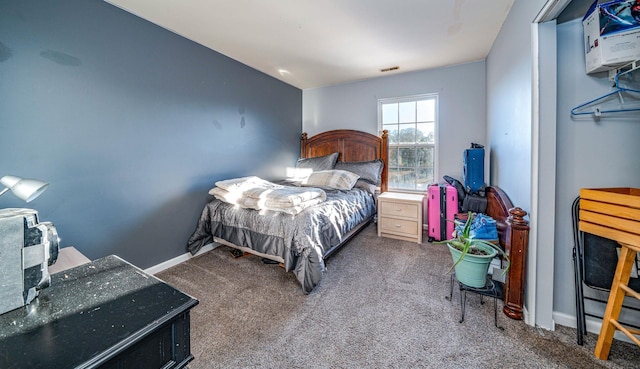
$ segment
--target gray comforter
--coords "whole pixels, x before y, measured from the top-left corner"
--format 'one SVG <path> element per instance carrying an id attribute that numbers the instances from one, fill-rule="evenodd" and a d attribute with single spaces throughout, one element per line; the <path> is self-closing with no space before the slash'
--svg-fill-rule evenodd
<path id="1" fill-rule="evenodd" d="M 281 212 L 252 210 L 239 208 L 222 201 L 215 199 L 208 203 L 203 210 L 195 231 L 188 241 L 187 248 L 193 255 L 203 246 L 214 241 L 212 237 L 217 237 L 239 246 L 244 246 L 265 254 L 280 256 L 284 261 L 286 271 L 293 271 L 300 283 L 305 294 L 311 292 L 319 282 L 325 270 L 325 266 L 323 257 L 328 250 L 341 243 L 348 232 L 363 221 L 370 220 L 375 213 L 375 201 L 369 193 L 359 188 L 355 188 L 349 191 L 326 190 L 327 200 L 305 210 L 294 216 Z"/>

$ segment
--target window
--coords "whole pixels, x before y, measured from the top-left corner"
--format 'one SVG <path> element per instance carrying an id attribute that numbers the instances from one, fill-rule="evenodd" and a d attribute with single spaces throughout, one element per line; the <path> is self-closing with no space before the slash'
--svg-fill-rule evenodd
<path id="1" fill-rule="evenodd" d="M 432 94 L 390 99 L 382 99 L 378 101 L 378 107 L 379 125 L 382 130 L 388 130 L 389 137 L 388 146 L 389 151 L 388 180 L 390 190 L 417 191 L 423 191 L 427 189 L 428 185 L 434 182 L 437 115 L 437 94 Z"/>

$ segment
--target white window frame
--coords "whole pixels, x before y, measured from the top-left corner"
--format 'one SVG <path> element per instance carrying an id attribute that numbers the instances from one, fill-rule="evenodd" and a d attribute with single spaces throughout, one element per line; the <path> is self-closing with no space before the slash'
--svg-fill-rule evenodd
<path id="1" fill-rule="evenodd" d="M 437 176 L 438 170 L 438 165 L 439 125 L 439 93 L 430 93 L 428 94 L 423 94 L 400 97 L 392 98 L 384 98 L 378 99 L 377 107 L 378 113 L 378 130 L 381 134 L 383 130 L 382 111 L 382 105 L 384 104 L 399 103 L 417 101 L 430 99 L 434 100 L 434 144 L 415 144 L 414 147 L 433 147 L 433 171 L 434 181 Z M 391 183 L 388 179 L 389 186 L 388 190 L 395 192 L 418 193 L 423 193 L 426 191 L 422 189 L 417 189 L 397 188 L 391 187 Z M 388 143 L 388 150 L 398 146 Z M 389 168 L 386 169 L 389 173 Z"/>

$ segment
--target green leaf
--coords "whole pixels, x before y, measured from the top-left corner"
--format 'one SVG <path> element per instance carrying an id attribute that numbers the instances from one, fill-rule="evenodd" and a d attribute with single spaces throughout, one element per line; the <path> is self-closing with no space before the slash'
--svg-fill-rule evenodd
<path id="1" fill-rule="evenodd" d="M 461 254 L 451 267 L 447 273 L 451 272 L 469 252 L 470 248 L 477 248 L 478 245 L 483 245 L 494 250 L 507 261 L 507 265 L 503 273 L 505 275 L 510 267 L 510 261 L 508 256 L 500 246 L 483 239 L 475 239 L 470 237 L 471 226 L 473 221 L 474 215 L 472 212 L 468 212 L 468 217 L 461 232 L 457 232 L 456 237 L 448 240 L 434 242 L 437 244 L 449 244 L 459 250 Z"/>

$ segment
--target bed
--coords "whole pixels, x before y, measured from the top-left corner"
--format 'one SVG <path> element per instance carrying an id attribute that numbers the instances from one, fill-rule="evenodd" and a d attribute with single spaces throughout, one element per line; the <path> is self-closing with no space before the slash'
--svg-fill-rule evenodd
<path id="1" fill-rule="evenodd" d="M 511 263 L 504 285 L 504 314 L 513 319 L 523 319 L 524 297 L 526 270 L 526 259 L 530 228 L 526 219 L 527 212 L 518 207 L 514 207 L 511 201 L 505 192 L 497 186 L 491 186 L 486 189 L 487 203 L 486 214 L 490 216 L 496 220 L 499 237 L 499 242 L 501 246 L 509 256 Z"/>
<path id="2" fill-rule="evenodd" d="M 325 269 L 325 261 L 372 221 L 376 214 L 375 193 L 387 191 L 387 131 L 378 136 L 356 130 L 332 130 L 310 137 L 304 132 L 301 137 L 300 161 L 307 162 L 337 154 L 336 168 L 350 168 L 372 162 L 381 163 L 377 190 L 371 187 L 355 187 L 350 190 L 332 190 L 324 188 L 327 200 L 307 208 L 294 215 L 278 211 L 263 211 L 240 208 L 215 198 L 205 205 L 193 234 L 188 241 L 187 248 L 193 255 L 205 245 L 215 242 L 280 263 L 287 272 L 293 272 L 300 283 L 305 294 L 310 293 L 320 281 Z"/>

